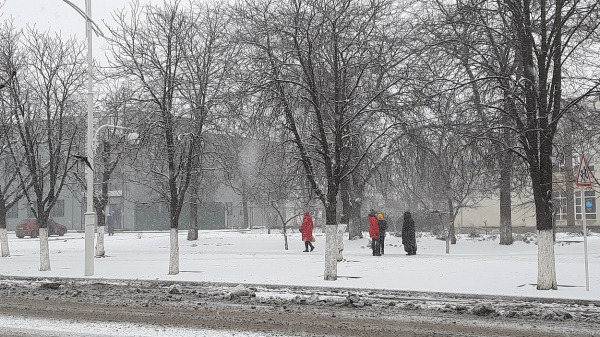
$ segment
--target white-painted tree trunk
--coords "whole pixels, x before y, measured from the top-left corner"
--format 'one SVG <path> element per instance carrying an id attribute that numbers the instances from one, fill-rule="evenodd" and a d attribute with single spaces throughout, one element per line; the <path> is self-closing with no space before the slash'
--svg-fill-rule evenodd
<path id="1" fill-rule="evenodd" d="M 0 242 L 2 254 L 2 257 L 6 257 L 10 256 L 10 253 L 8 244 L 8 240 L 7 229 L 5 228 L 0 228 Z"/>
<path id="2" fill-rule="evenodd" d="M 337 226 L 331 225 L 326 225 L 325 228 L 326 241 L 325 244 L 325 261 L 324 280 L 330 280 L 334 281 L 337 280 L 337 257 L 338 253 L 337 236 Z"/>
<path id="3" fill-rule="evenodd" d="M 99 257 L 103 257 L 105 256 L 104 235 L 105 230 L 105 226 L 97 226 L 97 236 L 96 249 L 95 256 Z"/>
<path id="4" fill-rule="evenodd" d="M 170 237 L 170 250 L 169 271 L 169 275 L 175 275 L 179 274 L 179 255 L 178 232 L 178 228 L 171 228 Z"/>
<path id="5" fill-rule="evenodd" d="M 556 290 L 557 288 L 556 273 L 554 247 L 553 232 L 551 228 L 550 230 L 541 230 L 537 232 L 538 256 L 538 271 L 537 290 Z"/>
<path id="6" fill-rule="evenodd" d="M 344 249 L 343 236 L 347 227 L 347 224 L 339 224 L 337 230 L 337 234 L 336 238 L 337 240 L 336 244 L 338 248 L 338 252 L 336 258 L 337 262 L 339 262 L 343 261 L 343 251 Z"/>
<path id="7" fill-rule="evenodd" d="M 39 228 L 40 251 L 40 271 L 51 271 L 49 252 L 48 233 L 48 228 Z"/>

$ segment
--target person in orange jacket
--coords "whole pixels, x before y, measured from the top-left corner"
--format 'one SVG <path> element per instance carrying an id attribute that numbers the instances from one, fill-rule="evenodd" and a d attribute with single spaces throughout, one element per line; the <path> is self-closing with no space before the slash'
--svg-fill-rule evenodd
<path id="1" fill-rule="evenodd" d="M 379 241 L 380 237 L 378 220 L 376 216 L 376 211 L 372 209 L 370 214 L 368 215 L 369 227 L 369 233 L 372 240 L 372 244 L 371 244 L 373 252 L 373 256 L 381 256 L 381 254 L 379 246 Z"/>
<path id="2" fill-rule="evenodd" d="M 309 246 L 310 248 L 310 252 L 312 252 L 315 248 L 312 244 L 313 233 L 312 235 L 313 228 L 313 222 L 311 217 L 308 211 L 306 212 L 305 212 L 301 227 L 300 226 L 300 231 L 302 234 L 302 240 L 304 241 L 305 245 L 305 250 L 302 252 L 309 252 Z"/>

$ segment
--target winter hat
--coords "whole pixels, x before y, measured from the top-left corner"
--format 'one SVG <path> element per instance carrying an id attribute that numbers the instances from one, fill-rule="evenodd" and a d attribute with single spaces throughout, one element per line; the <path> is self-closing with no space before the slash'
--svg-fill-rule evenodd
<path id="1" fill-rule="evenodd" d="M 380 212 L 377 216 L 378 220 L 383 220 L 384 218 L 383 214 L 381 213 Z"/>

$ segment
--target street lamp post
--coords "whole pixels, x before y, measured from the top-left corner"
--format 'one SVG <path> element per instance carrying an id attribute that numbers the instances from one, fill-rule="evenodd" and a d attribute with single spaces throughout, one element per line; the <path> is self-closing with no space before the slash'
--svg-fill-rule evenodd
<path id="1" fill-rule="evenodd" d="M 87 126 L 86 149 L 87 159 L 90 165 L 86 167 L 86 211 L 84 215 L 85 231 L 85 265 L 84 276 L 92 276 L 94 273 L 94 249 L 95 215 L 93 204 L 93 188 L 94 184 L 93 161 L 93 139 L 94 135 L 93 126 L 93 93 L 92 72 L 93 68 L 92 49 L 92 30 L 98 35 L 103 35 L 91 18 L 91 0 L 85 0 L 85 12 L 68 0 L 63 0 L 77 11 L 82 16 L 86 19 L 86 35 L 88 51 L 87 58 L 88 67 L 87 104 Z"/>

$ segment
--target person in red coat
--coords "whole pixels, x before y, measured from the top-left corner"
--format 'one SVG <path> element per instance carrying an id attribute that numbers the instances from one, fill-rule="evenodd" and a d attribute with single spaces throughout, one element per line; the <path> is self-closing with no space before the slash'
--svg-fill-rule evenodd
<path id="1" fill-rule="evenodd" d="M 305 212 L 301 227 L 300 226 L 300 231 L 302 234 L 302 240 L 304 241 L 305 245 L 305 250 L 302 252 L 309 252 L 309 246 L 310 248 L 310 252 L 312 252 L 315 248 L 312 243 L 313 235 L 312 233 L 313 229 L 313 222 L 311 217 L 308 211 L 306 212 Z"/>
<path id="2" fill-rule="evenodd" d="M 379 246 L 380 236 L 378 219 L 377 219 L 375 210 L 371 210 L 371 212 L 368 216 L 369 224 L 369 233 L 371 238 L 372 243 L 371 244 L 373 252 L 373 256 L 381 256 L 381 254 Z"/>

